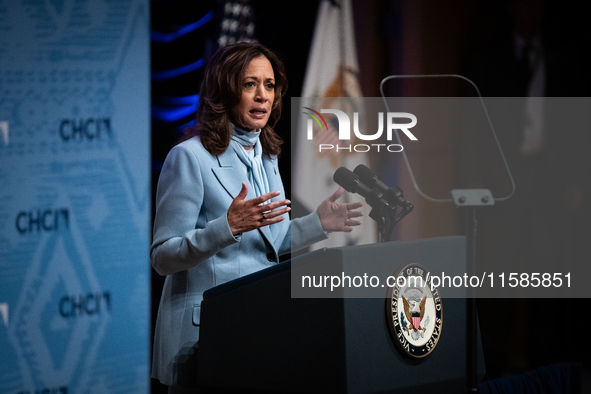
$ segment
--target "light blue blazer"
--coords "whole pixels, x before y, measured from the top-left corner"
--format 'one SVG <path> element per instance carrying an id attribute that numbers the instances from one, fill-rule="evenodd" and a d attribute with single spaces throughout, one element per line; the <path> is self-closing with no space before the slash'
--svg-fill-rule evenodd
<path id="1" fill-rule="evenodd" d="M 253 186 L 249 183 L 245 166 L 231 147 L 219 156 L 214 156 L 205 150 L 197 136 L 172 148 L 167 157 L 160 176 L 156 198 L 156 212 L 152 244 L 150 252 L 152 265 L 158 273 L 166 276 L 158 313 L 154 338 L 152 376 L 164 384 L 185 387 L 195 387 L 196 361 L 195 350 L 199 336 L 200 308 L 203 292 L 212 287 L 262 269 L 277 263 L 279 255 L 304 247 L 327 237 L 322 228 L 316 212 L 303 218 L 290 221 L 288 215 L 282 222 L 233 237 L 227 221 L 227 211 L 232 201 L 239 194 L 243 181 L 248 185 L 247 200 L 255 197 Z M 263 156 L 263 163 L 271 191 L 279 191 L 280 195 L 273 200 L 286 199 L 276 160 Z"/>

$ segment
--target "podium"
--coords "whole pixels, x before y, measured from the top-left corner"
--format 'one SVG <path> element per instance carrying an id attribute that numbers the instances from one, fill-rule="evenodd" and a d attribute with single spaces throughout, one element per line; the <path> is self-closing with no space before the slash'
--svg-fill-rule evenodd
<path id="1" fill-rule="evenodd" d="M 387 288 L 382 289 L 384 297 L 368 298 L 292 298 L 293 271 L 312 265 L 331 266 L 347 272 L 360 267 L 370 272 L 373 264 L 390 267 L 392 272 L 402 266 L 415 263 L 437 272 L 454 266 L 457 272 L 466 272 L 465 237 L 443 237 L 423 240 L 395 242 L 319 250 L 213 288 L 205 292 L 202 304 L 197 374 L 200 387 L 215 392 L 356 393 L 399 393 L 413 391 L 417 393 L 462 393 L 465 389 L 466 353 L 466 298 L 446 298 L 442 295 L 443 323 L 437 345 L 425 358 L 412 358 L 396 347 L 387 319 Z M 479 377 L 484 376 L 484 364 L 480 342 L 478 337 Z"/>

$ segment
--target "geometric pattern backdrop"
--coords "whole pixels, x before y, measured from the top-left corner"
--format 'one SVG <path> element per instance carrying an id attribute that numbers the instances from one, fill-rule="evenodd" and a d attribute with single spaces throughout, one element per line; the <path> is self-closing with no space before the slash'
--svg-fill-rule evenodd
<path id="1" fill-rule="evenodd" d="M 150 71 L 149 4 L 147 0 L 75 0 L 29 1 L 0 0 L 0 393 L 137 393 L 149 391 L 149 333 L 150 151 Z"/>

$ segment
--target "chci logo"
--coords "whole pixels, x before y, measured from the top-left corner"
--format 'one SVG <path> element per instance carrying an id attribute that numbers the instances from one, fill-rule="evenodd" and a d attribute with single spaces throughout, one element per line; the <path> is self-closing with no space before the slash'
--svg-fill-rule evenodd
<path id="1" fill-rule="evenodd" d="M 383 112 L 378 112 L 378 129 L 374 134 L 361 133 L 359 126 L 359 112 L 353 112 L 353 131 L 354 135 L 358 140 L 367 141 L 374 141 L 379 139 L 383 135 L 384 129 L 384 123 L 386 123 L 386 137 L 388 141 L 393 141 L 393 130 L 400 130 L 412 141 L 418 141 L 417 137 L 409 130 L 418 124 L 416 116 L 410 113 L 402 112 L 388 112 L 385 116 Z M 308 107 L 302 107 L 310 112 L 302 112 L 310 117 L 307 122 L 307 139 L 312 140 L 314 136 L 313 134 L 314 121 L 319 127 L 321 133 L 329 130 L 329 124 L 322 114 L 331 114 L 335 115 L 338 125 L 338 142 L 351 141 L 351 122 L 349 116 L 343 111 L 335 109 L 321 109 L 320 112 Z M 319 151 L 336 149 L 336 151 L 343 150 L 361 152 L 367 152 L 373 149 L 379 151 L 382 149 L 391 152 L 399 152 L 403 150 L 402 144 L 361 144 L 345 146 L 340 146 L 333 143 L 319 143 Z"/>
<path id="2" fill-rule="evenodd" d="M 437 344 L 440 337 L 442 326 L 442 305 L 438 289 L 432 285 L 427 270 L 418 264 L 412 264 L 405 267 L 397 274 L 395 286 L 390 288 L 386 302 L 386 316 L 391 336 L 394 343 L 404 355 L 414 358 L 422 358 L 431 353 Z"/>

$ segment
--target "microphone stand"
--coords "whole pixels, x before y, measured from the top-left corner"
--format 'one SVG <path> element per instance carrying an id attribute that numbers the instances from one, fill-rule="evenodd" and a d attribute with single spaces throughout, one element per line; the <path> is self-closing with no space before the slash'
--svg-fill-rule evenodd
<path id="1" fill-rule="evenodd" d="M 395 225 L 403 218 L 412 211 L 414 207 L 411 203 L 407 202 L 397 211 L 397 207 L 398 206 L 383 202 L 383 194 L 376 189 L 373 189 L 371 195 L 366 197 L 366 200 L 372 208 L 369 217 L 376 221 L 379 234 L 379 243 L 388 242 L 389 240 Z"/>

